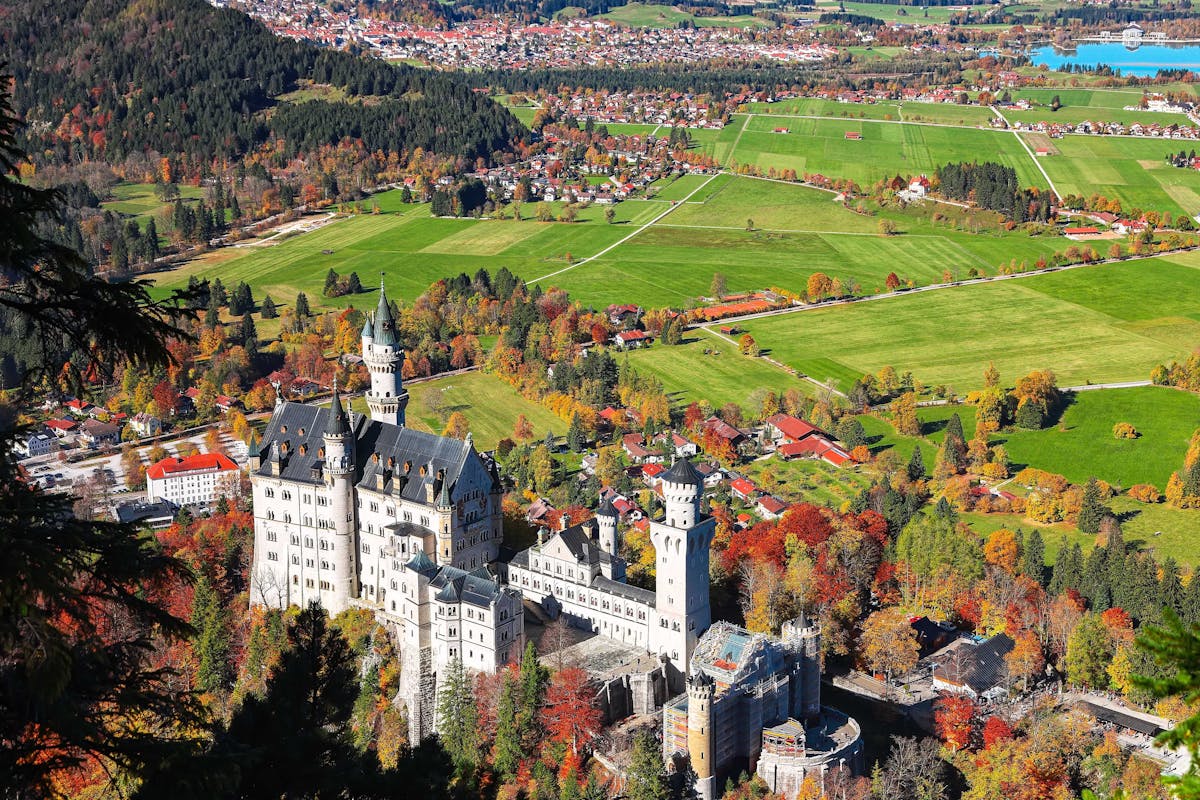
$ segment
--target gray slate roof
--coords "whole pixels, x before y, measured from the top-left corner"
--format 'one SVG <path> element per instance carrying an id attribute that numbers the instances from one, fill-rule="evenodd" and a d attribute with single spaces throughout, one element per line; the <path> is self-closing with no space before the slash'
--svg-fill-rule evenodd
<path id="1" fill-rule="evenodd" d="M 685 458 L 680 458 L 662 475 L 662 480 L 670 483 L 679 484 L 703 485 L 703 477 L 695 468 L 691 461 Z"/>
<path id="2" fill-rule="evenodd" d="M 442 486 L 436 481 L 441 473 L 449 486 L 451 499 L 456 499 L 455 485 L 465 473 L 471 473 L 474 483 L 490 486 L 492 478 L 488 467 L 469 443 L 374 420 L 356 414 L 350 426 L 354 442 L 355 482 L 365 488 L 376 489 L 378 473 L 385 474 L 384 490 L 416 502 L 426 502 L 425 484 L 434 484 L 435 496 Z M 321 482 L 324 464 L 320 456 L 326 426 L 330 424 L 329 408 L 287 401 L 277 406 L 263 434 L 260 450 L 267 454 L 259 474 L 271 474 L 270 462 L 279 452 L 280 476 L 286 480 L 315 484 Z M 288 444 L 285 455 L 279 445 Z"/>
<path id="3" fill-rule="evenodd" d="M 469 573 L 451 566 L 442 566 L 430 580 L 430 586 L 438 590 L 435 595 L 436 599 L 443 602 L 460 602 L 479 607 L 487 607 L 500 598 L 501 586 L 485 572 L 481 575 L 479 570 Z"/>

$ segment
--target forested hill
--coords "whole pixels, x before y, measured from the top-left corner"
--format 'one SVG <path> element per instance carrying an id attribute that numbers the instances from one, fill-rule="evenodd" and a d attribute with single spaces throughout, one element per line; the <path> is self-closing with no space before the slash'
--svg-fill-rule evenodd
<path id="1" fill-rule="evenodd" d="M 37 162 L 76 163 L 91 159 L 117 163 L 132 153 L 180 154 L 195 162 L 240 156 L 269 139 L 304 133 L 296 141 L 303 147 L 336 142 L 344 136 L 361 138 L 367 149 L 404 152 L 418 147 L 441 154 L 488 159 L 528 133 L 508 111 L 472 90 L 455 76 L 383 62 L 275 37 L 262 25 L 237 11 L 214 8 L 202 0 L 8 0 L 0 5 L 0 54 L 14 75 L 16 108 L 28 123 L 29 150 Z M 274 114 L 275 98 L 294 88 L 300 78 L 335 86 L 352 96 L 372 96 L 370 103 L 309 101 Z"/>

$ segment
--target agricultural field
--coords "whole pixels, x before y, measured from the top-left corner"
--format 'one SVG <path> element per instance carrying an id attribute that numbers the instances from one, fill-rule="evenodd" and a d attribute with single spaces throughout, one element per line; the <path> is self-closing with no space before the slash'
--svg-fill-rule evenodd
<path id="1" fill-rule="evenodd" d="M 1127 211 L 1136 208 L 1192 215 L 1200 211 L 1200 171 L 1172 167 L 1164 161 L 1169 153 L 1192 147 L 1188 142 L 1145 138 L 1068 135 L 1051 143 L 1056 154 L 1040 158 L 1039 162 L 1062 195 L 1075 194 L 1086 196 L 1097 194 L 1120 200 Z M 1031 135 L 1022 134 L 1029 141 Z"/>
<path id="2" fill-rule="evenodd" d="M 168 210 L 171 204 L 163 203 L 158 197 L 155 184 L 120 183 L 112 189 L 114 199 L 100 204 L 103 209 L 112 211 L 137 222 L 140 228 L 144 228 L 147 222 L 164 210 Z M 180 196 L 185 202 L 197 200 L 203 197 L 203 190 L 199 187 L 187 185 L 179 185 Z"/>
<path id="3" fill-rule="evenodd" d="M 784 118 L 777 115 L 750 116 L 736 136 L 726 156 L 719 141 L 713 155 L 728 163 L 752 164 L 765 170 L 770 167 L 851 179 L 865 187 L 896 174 L 909 175 L 933 172 L 944 163 L 978 160 L 983 153 L 989 159 L 1015 168 L 1022 185 L 1043 186 L 1046 181 L 1017 138 L 1009 132 L 922 124 L 911 124 L 871 120 Z M 846 133 L 859 133 L 862 140 L 847 140 Z M 774 133 L 774 128 L 787 127 L 788 133 Z M 738 128 L 736 119 L 727 128 Z"/>
<path id="4" fill-rule="evenodd" d="M 1034 123 L 1038 122 L 1074 124 L 1086 121 L 1097 122 L 1115 122 L 1130 125 L 1134 123 L 1189 126 L 1194 124 L 1183 114 L 1143 111 L 1127 111 L 1122 108 L 1115 108 L 1084 106 L 1063 106 L 1054 112 L 1047 106 L 1034 107 L 1028 110 L 1008 109 L 1001 109 L 1005 118 L 1012 122 Z"/>
<path id="5" fill-rule="evenodd" d="M 982 366 L 992 360 L 1007 381 L 1036 368 L 1054 369 L 1062 386 L 1145 379 L 1155 364 L 1186 356 L 1200 340 L 1200 318 L 1194 308 L 1200 259 L 1192 255 L 1067 270 L 1055 274 L 945 289 L 923 296 L 918 294 L 759 319 L 743 325 L 773 357 L 823 380 L 830 373 L 848 387 L 846 378 L 890 364 L 900 371 L 910 369 L 927 385 L 948 384 L 961 393 L 980 385 Z M 1149 295 L 1157 299 L 1152 306 L 1144 301 Z"/>
<path id="6" fill-rule="evenodd" d="M 931 24 L 948 20 L 959 9 L 946 6 L 941 6 L 924 8 L 858 1 L 842 2 L 846 12 L 873 17 L 888 22 L 899 22 L 913 24 Z M 817 11 L 821 13 L 833 13 L 838 11 L 839 2 L 824 2 L 816 4 Z"/>
<path id="7" fill-rule="evenodd" d="M 381 213 L 352 216 L 272 245 L 220 250 L 155 278 L 161 290 L 184 286 L 190 276 L 220 277 L 227 286 L 244 280 L 253 287 L 256 299 L 269 292 L 275 300 L 289 302 L 302 290 L 314 305 L 341 307 L 375 302 L 369 298 L 348 296 L 329 300 L 321 296 L 325 275 L 331 267 L 343 275 L 356 270 L 365 286 L 373 286 L 380 271 L 384 271 L 387 289 L 395 298 L 412 300 L 439 279 L 485 267 L 493 271 L 505 265 L 522 277 L 531 278 L 566 267 L 568 254 L 577 259 L 595 252 L 629 234 L 631 225 L 648 220 L 667 206 L 659 201 L 628 201 L 617 206 L 617 224 L 606 224 L 600 205 L 581 210 L 576 223 L 543 223 L 532 220 L 536 204 L 526 204 L 521 211 L 525 221 L 431 218 L 427 205 L 394 203 L 381 201 Z M 550 204 L 557 214 L 562 204 Z"/>
<path id="8" fill-rule="evenodd" d="M 1030 465 L 1063 475 L 1075 483 L 1083 483 L 1093 475 L 1114 485 L 1126 488 L 1137 483 L 1152 483 L 1162 492 L 1172 472 L 1181 468 L 1191 435 L 1200 425 L 1200 396 L 1164 387 L 1140 387 L 1128 389 L 1080 392 L 1075 394 L 1057 425 L 1044 430 L 1004 432 L 992 438 L 993 442 L 1004 444 L 1015 467 Z M 1142 434 L 1135 440 L 1117 440 L 1111 432 L 1117 422 L 1129 422 Z"/>
<path id="9" fill-rule="evenodd" d="M 742 355 L 735 346 L 720 337 L 705 332 L 691 331 L 682 345 L 670 346 L 656 344 L 648 348 L 633 351 L 628 354 L 629 364 L 640 372 L 652 374 L 661 381 L 674 406 L 681 407 L 694 402 L 706 401 L 718 409 L 726 403 L 736 403 L 749 410 L 748 399 L 757 389 L 767 389 L 780 393 L 794 387 L 805 394 L 811 394 L 815 388 L 812 384 L 764 361 Z"/>
<path id="10" fill-rule="evenodd" d="M 565 434 L 567 425 L 542 406 L 524 398 L 506 382 L 490 374 L 477 371 L 409 384 L 410 401 L 407 410 L 406 424 L 410 427 L 440 434 L 446 425 L 444 421 L 453 412 L 462 412 L 467 418 L 475 447 L 480 450 L 492 449 L 500 439 L 511 436 L 517 416 L 523 413 L 532 424 L 538 438 L 543 437 L 548 429 L 559 435 Z M 430 396 L 441 392 L 441 414 L 430 408 Z M 358 397 L 351 406 L 357 411 L 366 412 L 365 399 Z"/>
<path id="11" fill-rule="evenodd" d="M 603 304 L 632 297 L 648 305 L 682 304 L 692 297 L 706 294 L 714 272 L 726 273 L 733 292 L 776 286 L 802 292 L 811 273 L 821 271 L 846 281 L 857 281 L 865 291 L 882 290 L 887 273 L 894 271 L 919 285 L 940 282 L 947 271 L 958 280 L 972 267 L 990 272 L 1013 259 L 1031 264 L 1063 244 L 1057 237 L 1031 237 L 1022 231 L 1006 232 L 997 225 L 986 224 L 989 214 L 967 218 L 955 207 L 930 204 L 906 209 L 874 209 L 875 217 L 846 210 L 831 192 L 797 185 L 721 174 L 660 222 L 592 262 L 551 278 L 549 283 L 565 288 L 586 303 Z M 880 219 L 893 220 L 900 235 L 883 236 L 878 233 Z M 981 233 L 969 233 L 974 220 L 983 220 Z M 933 214 L 942 214 L 947 219 L 934 223 Z M 626 293 L 617 298 L 614 287 Z"/>
<path id="12" fill-rule="evenodd" d="M 777 126 L 786 126 L 788 116 L 813 116 L 835 118 L 915 122 L 924 122 L 950 126 L 986 127 L 994 115 L 987 107 L 951 104 L 881 101 L 870 103 L 851 103 L 815 98 L 788 98 L 775 103 L 751 103 L 745 107 L 748 112 L 763 116 L 778 117 Z"/>
<path id="13" fill-rule="evenodd" d="M 766 22 L 750 15 L 724 16 L 696 16 L 673 5 L 646 3 L 630 3 L 614 8 L 600 17 L 632 27 L 669 27 L 673 28 L 683 21 L 693 22 L 697 27 L 758 27 L 767 26 Z"/>
<path id="14" fill-rule="evenodd" d="M 922 437 L 910 437 L 898 433 L 889 421 L 881 416 L 866 414 L 857 416 L 868 438 L 868 445 L 874 455 L 893 448 L 903 464 L 911 458 L 913 447 L 920 447 L 927 471 L 931 474 L 936 464 L 937 451 L 944 439 L 944 430 L 952 415 L 957 413 L 962 424 L 965 438 L 969 440 L 975 436 L 975 413 L 973 407 L 960 405 L 924 407 L 918 410 L 918 417 L 922 426 Z"/>

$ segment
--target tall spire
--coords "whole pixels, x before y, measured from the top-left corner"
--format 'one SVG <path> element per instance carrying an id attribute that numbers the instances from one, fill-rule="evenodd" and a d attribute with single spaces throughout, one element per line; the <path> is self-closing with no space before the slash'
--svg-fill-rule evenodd
<path id="1" fill-rule="evenodd" d="M 374 344 L 378 346 L 395 346 L 397 342 L 395 331 L 395 324 L 390 305 L 387 299 L 383 279 L 381 274 L 381 281 L 378 305 L 374 319 Z"/>
<path id="2" fill-rule="evenodd" d="M 333 390 L 330 411 L 330 421 L 326 428 L 325 435 L 343 435 L 349 432 L 349 425 L 348 420 L 340 400 L 337 385 L 337 380 L 335 375 L 333 383 Z"/>

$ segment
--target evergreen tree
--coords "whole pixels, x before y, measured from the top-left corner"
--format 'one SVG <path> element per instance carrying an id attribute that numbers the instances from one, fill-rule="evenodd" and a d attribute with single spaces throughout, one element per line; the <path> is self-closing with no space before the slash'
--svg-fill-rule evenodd
<path id="1" fill-rule="evenodd" d="M 913 452 L 907 467 L 907 474 L 910 480 L 914 481 L 922 479 L 926 476 L 926 468 L 919 444 L 914 446 Z"/>
<path id="2" fill-rule="evenodd" d="M 338 287 L 340 277 L 334 269 L 330 268 L 326 276 L 323 290 L 323 294 L 328 297 L 333 297 L 338 296 L 339 292 Z"/>
<path id="3" fill-rule="evenodd" d="M 555 450 L 557 442 L 557 438 L 553 432 L 554 431 L 548 429 L 544 439 L 544 444 L 547 450 L 551 452 Z"/>
<path id="4" fill-rule="evenodd" d="M 236 222 L 241 219 L 242 214 L 239 202 L 236 194 L 231 188 L 229 207 L 231 220 Z"/>
<path id="5" fill-rule="evenodd" d="M 1161 564 L 1161 576 L 1159 582 L 1156 605 L 1160 608 L 1168 609 L 1177 616 L 1182 616 L 1184 612 L 1185 593 L 1180 577 L 1180 571 L 1177 563 L 1173 557 L 1167 556 Z"/>
<path id="6" fill-rule="evenodd" d="M 668 793 L 667 777 L 662 756 L 656 740 L 649 732 L 644 731 L 635 738 L 630 764 L 626 773 L 625 797 L 629 800 L 666 800 Z"/>
<path id="7" fill-rule="evenodd" d="M 296 296 L 294 311 L 297 320 L 305 320 L 311 316 L 311 312 L 307 298 L 305 293 L 301 292 Z"/>
<path id="8" fill-rule="evenodd" d="M 114 238 L 112 244 L 110 258 L 110 267 L 117 276 L 124 276 L 128 274 L 130 265 L 129 258 L 129 252 L 127 242 L 123 236 L 119 235 Z"/>
<path id="9" fill-rule="evenodd" d="M 958 413 L 954 412 L 950 417 L 945 428 L 944 435 L 947 440 L 953 439 L 957 448 L 964 451 L 966 447 L 966 442 L 961 419 Z"/>
<path id="10" fill-rule="evenodd" d="M 244 315 L 241 323 L 240 336 L 242 343 L 248 354 L 252 357 L 258 354 L 258 341 L 256 327 L 251 314 L 248 310 Z"/>
<path id="11" fill-rule="evenodd" d="M 1194 573 L 1183 593 L 1181 618 L 1188 624 L 1200 624 L 1200 575 Z"/>
<path id="12" fill-rule="evenodd" d="M 215 329 L 220 323 L 220 314 L 219 309 L 211 305 L 205 311 L 204 326 L 210 329 Z"/>
<path id="13" fill-rule="evenodd" d="M 1095 547 L 1088 555 L 1084 563 L 1081 582 L 1079 589 L 1080 593 L 1088 600 L 1090 608 L 1096 611 L 1102 611 L 1110 608 L 1112 604 L 1109 579 L 1108 560 L 1106 553 L 1107 548 Z"/>
<path id="14" fill-rule="evenodd" d="M 145 250 L 147 261 L 152 262 L 159 258 L 161 252 L 156 223 L 152 216 L 147 222 L 144 234 Z"/>
<path id="15" fill-rule="evenodd" d="M 849 450 L 868 443 L 865 430 L 857 416 L 853 415 L 846 415 L 838 422 L 835 432 L 839 440 L 843 442 Z"/>
<path id="16" fill-rule="evenodd" d="M 1021 556 L 1020 573 L 1042 585 L 1045 580 L 1045 552 L 1044 543 L 1039 530 L 1035 528 L 1026 539 Z"/>
<path id="17" fill-rule="evenodd" d="M 215 278 L 210 287 L 210 303 L 214 303 L 218 307 L 225 307 L 228 303 L 228 296 L 227 291 L 220 278 Z"/>
<path id="18" fill-rule="evenodd" d="M 363 292 L 363 287 L 359 278 L 356 272 L 351 272 L 347 280 L 347 285 L 346 294 L 357 294 Z"/>
<path id="19" fill-rule="evenodd" d="M 497 707 L 497 720 L 493 760 L 493 767 L 503 782 L 515 776 L 524 752 L 518 727 L 518 696 L 520 687 L 509 672 L 505 671 L 502 677 L 501 691 Z"/>
<path id="20" fill-rule="evenodd" d="M 1077 522 L 1079 530 L 1085 533 L 1098 533 L 1102 521 L 1110 512 L 1108 508 L 1102 504 L 1100 489 L 1097 479 L 1093 476 L 1089 478 L 1085 488 Z"/>
<path id="21" fill-rule="evenodd" d="M 196 687 L 205 692 L 215 692 L 227 689 L 232 676 L 229 660 L 230 638 L 228 614 L 208 577 L 202 573 L 195 584 L 191 622 L 198 633 L 193 649 L 196 660 Z"/>
<path id="22" fill-rule="evenodd" d="M 1067 547 L 1065 535 L 1060 543 L 1059 552 L 1053 568 L 1051 580 L 1048 587 L 1048 593 L 1056 596 L 1069 589 L 1079 589 L 1083 579 L 1083 555 L 1078 541 Z"/>
<path id="23" fill-rule="evenodd" d="M 526 642 L 519 668 L 520 700 L 517 721 L 522 745 L 528 752 L 540 738 L 538 726 L 539 715 L 544 699 L 549 676 L 548 670 L 538 662 L 535 646 L 531 640 Z"/>
<path id="24" fill-rule="evenodd" d="M 571 452 L 578 453 L 584 449 L 585 443 L 585 438 L 580 420 L 578 414 L 573 414 L 567 434 L 567 445 Z"/>
<path id="25" fill-rule="evenodd" d="M 269 294 L 262 300 L 260 313 L 263 319 L 275 319 L 278 315 L 275 305 Z"/>
<path id="26" fill-rule="evenodd" d="M 471 678 L 464 668 L 461 659 L 456 658 L 449 663 L 440 678 L 437 699 L 437 715 L 439 723 L 439 738 L 461 776 L 469 775 L 478 763 L 479 749 L 478 713 Z"/>

